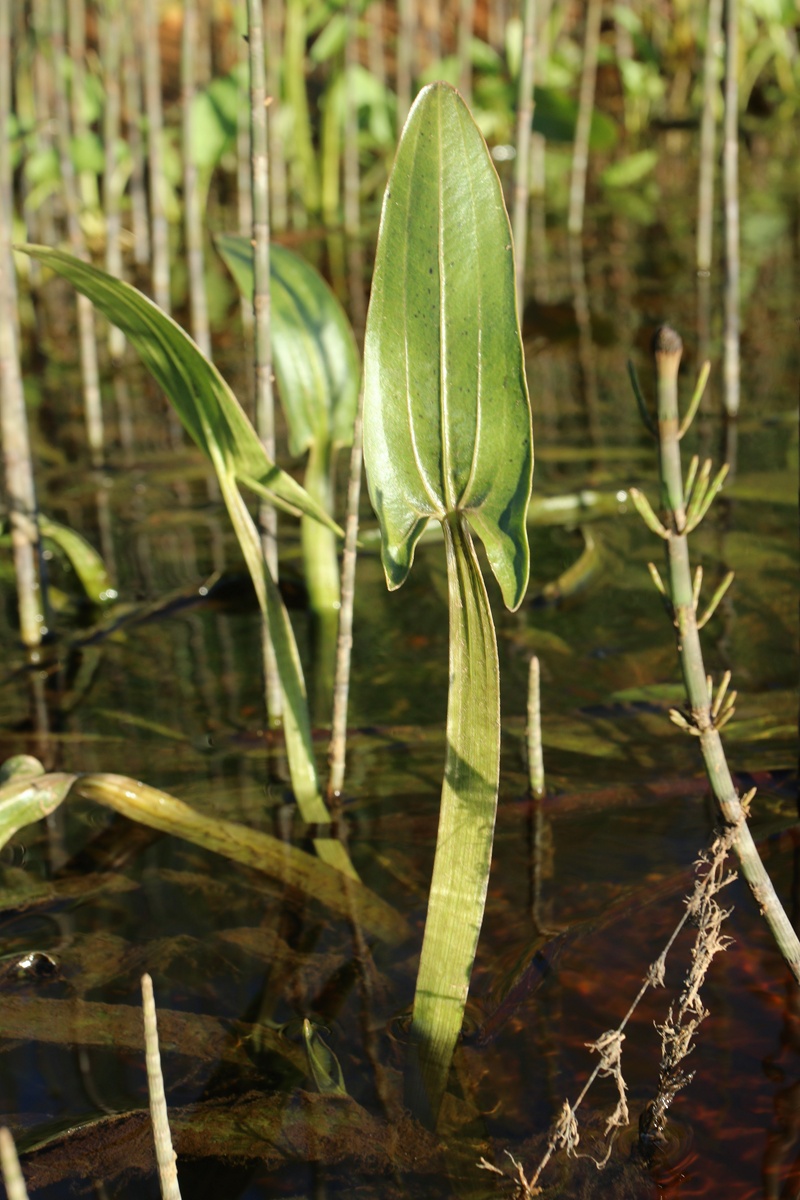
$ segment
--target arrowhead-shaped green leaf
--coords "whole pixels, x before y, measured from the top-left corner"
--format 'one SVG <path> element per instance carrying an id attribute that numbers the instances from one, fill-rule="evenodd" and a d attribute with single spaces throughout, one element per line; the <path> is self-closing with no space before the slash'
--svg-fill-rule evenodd
<path id="1" fill-rule="evenodd" d="M 527 586 L 529 559 L 525 520 L 530 494 L 533 457 L 530 410 L 516 307 L 511 233 L 500 184 L 481 134 L 455 89 L 438 82 L 421 91 L 406 122 L 384 201 L 365 342 L 364 451 L 371 499 L 381 524 L 383 561 L 389 588 L 401 586 L 411 566 L 415 545 L 429 519 L 463 512 L 482 541 L 508 607 L 517 608 Z"/>
<path id="2" fill-rule="evenodd" d="M 272 243 L 270 250 L 272 345 L 274 368 L 289 429 L 291 453 L 300 456 L 314 444 L 351 445 L 360 379 L 360 365 L 356 343 L 346 315 L 335 295 L 310 263 L 286 248 Z M 245 299 L 252 301 L 254 276 L 251 240 L 241 235 L 218 234 L 214 241 Z"/>

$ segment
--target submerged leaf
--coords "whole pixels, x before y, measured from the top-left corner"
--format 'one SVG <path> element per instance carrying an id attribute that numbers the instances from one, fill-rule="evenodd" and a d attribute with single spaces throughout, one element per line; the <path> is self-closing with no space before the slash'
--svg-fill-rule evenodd
<path id="1" fill-rule="evenodd" d="M 84 538 L 69 527 L 45 517 L 39 514 L 39 526 L 42 536 L 53 541 L 69 560 L 89 600 L 98 605 L 106 604 L 117 598 L 117 591 L 113 586 L 102 558 Z"/>
<path id="2" fill-rule="evenodd" d="M 364 452 L 372 503 L 381 523 L 383 561 L 389 588 L 400 587 L 410 569 L 416 544 L 428 520 L 463 512 L 482 541 L 508 607 L 518 607 L 528 581 L 529 555 L 525 523 L 532 473 L 531 420 L 516 307 L 511 233 L 500 184 L 482 137 L 458 93 L 440 82 L 423 90 L 413 106 L 403 133 L 384 200 L 365 344 Z"/>

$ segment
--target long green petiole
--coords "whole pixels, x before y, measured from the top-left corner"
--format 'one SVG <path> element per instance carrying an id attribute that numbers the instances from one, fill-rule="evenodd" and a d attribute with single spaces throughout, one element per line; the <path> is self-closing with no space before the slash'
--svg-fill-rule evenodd
<path id="1" fill-rule="evenodd" d="M 443 523 L 447 565 L 450 631 L 447 747 L 435 860 L 411 1026 L 412 1049 L 406 1091 L 409 1106 L 434 1124 L 439 1110 L 455 1045 L 460 1031 L 483 915 L 490 868 L 498 789 L 500 752 L 500 688 L 496 638 L 487 593 L 467 523 L 460 513 Z M 441 991 L 446 966 L 447 991 Z"/>

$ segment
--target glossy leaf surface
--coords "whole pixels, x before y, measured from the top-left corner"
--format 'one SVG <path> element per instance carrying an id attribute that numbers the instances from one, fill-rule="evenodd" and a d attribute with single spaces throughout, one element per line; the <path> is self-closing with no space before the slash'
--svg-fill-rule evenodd
<path id="1" fill-rule="evenodd" d="M 253 427 L 224 379 L 176 322 L 171 319 L 137 289 L 64 252 L 39 246 L 26 246 L 24 250 L 70 281 L 76 289 L 89 298 L 128 338 L 159 385 L 168 396 L 186 430 L 207 456 L 222 464 L 228 475 L 278 506 L 296 515 L 305 513 L 336 529 L 332 521 L 295 480 L 269 460 Z"/>
<path id="2" fill-rule="evenodd" d="M 529 555 L 525 524 L 532 474 L 531 420 L 516 306 L 511 232 L 498 178 L 482 137 L 458 93 L 439 82 L 421 91 L 405 126 L 384 200 L 365 344 L 364 453 L 372 502 L 381 523 L 383 563 L 390 589 L 401 586 L 412 564 L 415 545 L 429 520 L 463 512 L 482 541 L 507 605 L 513 609 L 520 604 L 528 579 Z"/>
<path id="3" fill-rule="evenodd" d="M 314 442 L 351 445 L 360 379 L 360 360 L 351 328 L 337 297 L 311 264 L 283 246 L 270 245 L 271 307 L 273 363 L 290 434 L 291 454 L 301 456 Z M 249 239 L 241 235 L 221 234 L 214 240 L 243 297 L 253 300 L 253 254 Z"/>

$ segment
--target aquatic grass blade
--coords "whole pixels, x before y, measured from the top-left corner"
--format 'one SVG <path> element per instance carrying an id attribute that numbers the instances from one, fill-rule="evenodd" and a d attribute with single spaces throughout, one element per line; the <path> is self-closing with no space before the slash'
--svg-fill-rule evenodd
<path id="1" fill-rule="evenodd" d="M 70 281 L 77 290 L 88 297 L 133 344 L 143 362 L 168 397 L 188 433 L 209 458 L 211 438 L 219 449 L 218 460 L 230 476 L 293 515 L 305 513 L 340 533 L 334 522 L 305 492 L 299 484 L 268 459 L 257 435 L 227 383 L 180 326 L 135 288 L 62 251 L 31 245 L 18 247 Z"/>
<path id="2" fill-rule="evenodd" d="M 414 1003 L 406 1094 L 413 1111 L 430 1125 L 436 1123 L 463 1014 L 482 921 L 490 868 L 499 776 L 500 742 L 499 670 L 494 625 L 470 530 L 480 536 L 508 607 L 518 607 L 528 582 L 529 554 L 525 524 L 532 477 L 531 421 L 516 303 L 512 239 L 500 185 L 485 144 L 464 103 L 452 88 L 439 82 L 423 90 L 409 113 L 384 199 L 365 343 L 364 450 L 370 496 L 381 526 L 383 565 L 390 590 L 403 584 L 413 560 L 415 545 L 431 517 L 442 523 L 446 548 L 450 625 L 450 681 L 447 723 L 447 750 L 434 869 Z"/>
<path id="3" fill-rule="evenodd" d="M 129 819 L 188 841 L 263 873 L 317 901 L 339 916 L 359 922 L 365 931 L 393 944 L 403 941 L 408 934 L 407 922 L 395 909 L 356 879 L 346 878 L 337 863 L 330 864 L 259 830 L 228 820 L 209 817 L 166 792 L 122 775 L 98 773 L 79 775 L 63 773 L 35 774 L 28 766 L 0 787 L 0 849 L 20 830 L 50 814 L 65 800 L 72 788 L 86 798 L 118 812 Z"/>
<path id="4" fill-rule="evenodd" d="M 361 370 L 355 338 L 343 308 L 326 282 L 311 264 L 281 245 L 270 246 L 270 286 L 273 362 L 282 406 L 287 422 L 292 455 L 309 454 L 304 480 L 306 492 L 332 517 L 331 461 L 334 449 L 352 444 Z M 340 601 L 338 547 L 330 531 L 304 517 L 301 529 L 304 569 L 311 610 L 324 622 L 337 621 Z M 223 233 L 215 238 L 218 251 L 232 274 L 243 297 L 252 303 L 254 287 L 253 247 L 247 237 Z M 321 662 L 333 657 L 322 653 Z"/>
<path id="5" fill-rule="evenodd" d="M 188 431 L 212 463 L 263 612 L 269 619 L 270 634 L 279 664 L 280 683 L 289 712 L 284 727 L 292 782 L 303 819 L 310 823 L 326 823 L 331 819 L 319 791 L 302 670 L 291 624 L 277 588 L 264 563 L 260 542 L 239 489 L 241 483 L 295 514 L 303 513 L 339 532 L 334 522 L 290 476 L 270 462 L 258 437 L 230 388 L 180 327 L 133 287 L 61 252 L 28 246 L 25 250 L 64 276 L 92 300 L 129 340 L 173 404 Z M 324 854 L 353 875 L 346 852 L 332 839 L 321 839 Z"/>

